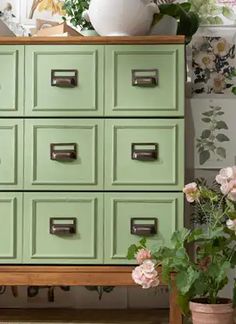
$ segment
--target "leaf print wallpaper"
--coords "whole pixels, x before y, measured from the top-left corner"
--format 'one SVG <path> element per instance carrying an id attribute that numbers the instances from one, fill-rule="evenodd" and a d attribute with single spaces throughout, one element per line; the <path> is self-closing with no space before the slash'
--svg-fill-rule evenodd
<path id="1" fill-rule="evenodd" d="M 205 125 L 202 130 L 199 138 L 196 138 L 196 144 L 197 152 L 199 156 L 199 162 L 201 166 L 210 159 L 212 155 L 217 159 L 221 160 L 226 159 L 226 150 L 223 143 L 231 140 L 222 131 L 228 130 L 228 126 L 222 118 L 225 113 L 222 111 L 222 107 L 218 106 L 214 106 L 210 105 L 208 110 L 201 113 L 201 120 Z"/>
<path id="2" fill-rule="evenodd" d="M 221 37 L 196 37 L 192 44 L 192 91 L 194 97 L 220 97 L 218 98 L 227 97 L 234 97 L 236 100 L 236 69 L 235 48 L 235 44 L 227 38 Z"/>
<path id="3" fill-rule="evenodd" d="M 194 148 L 194 167 L 199 168 L 208 169 L 221 168 L 227 165 L 234 165 L 236 161 L 235 129 L 236 111 L 235 99 L 191 99 L 191 112 L 194 129 L 194 138 L 193 142 Z"/>

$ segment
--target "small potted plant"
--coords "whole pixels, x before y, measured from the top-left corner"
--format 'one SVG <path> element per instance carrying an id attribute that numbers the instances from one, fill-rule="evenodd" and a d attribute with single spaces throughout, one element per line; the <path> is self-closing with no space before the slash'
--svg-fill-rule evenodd
<path id="1" fill-rule="evenodd" d="M 165 28 L 168 29 L 171 22 L 170 19 L 165 18 L 172 17 L 176 22 L 176 34 L 181 35 L 185 35 L 186 39 L 186 43 L 190 42 L 192 37 L 198 29 L 199 25 L 199 17 L 197 12 L 193 12 L 191 3 L 188 1 L 179 3 L 174 0 L 155 0 L 155 1 L 159 7 L 159 13 L 154 16 L 151 32 L 153 34 L 155 34 L 155 29 L 158 31 L 160 23 L 166 21 L 166 26 L 163 31 L 164 33 Z"/>
<path id="2" fill-rule="evenodd" d="M 171 273 L 176 272 L 176 284 L 178 295 L 177 301 L 185 315 L 189 314 L 189 309 L 192 313 L 193 324 L 218 323 L 233 324 L 233 306 L 235 300 L 226 299 L 220 297 L 220 292 L 224 286 L 228 283 L 228 270 L 235 267 L 236 263 L 236 166 L 221 169 L 212 188 L 208 186 L 203 179 L 197 181 L 186 185 L 183 190 L 186 196 L 187 201 L 193 205 L 193 219 L 195 223 L 194 229 L 183 229 L 175 231 L 172 237 L 170 246 L 163 246 L 158 249 L 150 249 L 148 240 L 143 239 L 136 245 L 129 246 L 128 255 L 129 259 L 135 258 L 139 264 L 132 272 L 132 276 L 135 282 L 139 284 L 144 288 L 154 287 L 159 284 L 158 273 L 155 268 L 162 266 L 162 280 L 171 286 Z M 191 244 L 195 249 L 193 255 L 188 251 Z M 236 294 L 236 286 L 233 286 L 233 295 L 235 299 Z"/>
<path id="3" fill-rule="evenodd" d="M 62 18 L 66 21 L 68 17 L 70 22 L 74 27 L 75 27 L 80 29 L 80 33 L 85 36 L 92 36 L 97 35 L 92 25 L 86 18 L 84 14 L 89 7 L 90 0 L 65 0 L 63 8 L 67 16 Z"/>

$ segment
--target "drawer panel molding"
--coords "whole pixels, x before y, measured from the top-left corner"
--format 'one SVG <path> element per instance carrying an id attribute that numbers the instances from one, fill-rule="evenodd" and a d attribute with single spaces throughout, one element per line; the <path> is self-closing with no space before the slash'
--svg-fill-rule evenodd
<path id="1" fill-rule="evenodd" d="M 1 238 L 0 253 L 0 263 L 17 263 L 22 262 L 22 193 L 6 193 L 0 192 L 0 234 Z"/>
<path id="2" fill-rule="evenodd" d="M 52 119 L 42 120 L 44 119 L 32 120 L 26 120 L 25 135 L 25 188 L 33 190 L 48 190 L 52 189 L 63 190 L 94 190 L 103 189 L 103 121 L 99 120 L 89 119 L 54 120 Z M 61 145 L 64 146 L 64 151 L 74 145 L 76 148 L 76 153 L 72 159 L 61 159 L 57 153 L 57 158 L 53 158 L 52 146 L 58 150 Z"/>
<path id="3" fill-rule="evenodd" d="M 104 72 L 103 63 L 104 59 L 103 46 L 52 46 L 28 46 L 26 49 L 26 60 L 28 63 L 26 66 L 26 73 L 27 77 L 26 82 L 26 115 L 33 116 L 84 116 L 103 115 L 103 84 Z M 76 82 L 73 81 L 71 85 L 69 80 L 71 76 L 72 71 L 76 71 Z M 54 80 L 57 76 L 57 82 Z"/>
<path id="4" fill-rule="evenodd" d="M 128 261 L 126 257 L 128 248 L 126 248 L 132 244 L 136 243 L 146 234 L 138 232 L 136 236 L 132 229 L 134 219 L 136 225 L 137 224 L 142 225 L 142 228 L 155 227 L 156 234 L 147 232 L 149 245 L 169 245 L 172 233 L 183 226 L 183 193 L 107 193 L 105 197 L 105 263 L 114 264 L 125 264 L 130 263 L 134 265 L 135 261 Z"/>
<path id="5" fill-rule="evenodd" d="M 0 190 L 14 190 L 23 189 L 23 121 L 19 119 L 1 119 L 0 122 Z"/>
<path id="6" fill-rule="evenodd" d="M 102 243 L 103 235 L 103 203 L 102 194 L 70 193 L 24 193 L 24 200 L 25 217 L 24 226 L 24 263 L 71 263 L 75 264 L 88 263 L 103 263 L 103 257 Z M 74 231 L 66 231 L 52 232 L 52 220 L 54 225 L 68 228 L 71 224 L 75 226 Z"/>
<path id="7" fill-rule="evenodd" d="M 118 46 L 106 46 L 106 98 L 105 102 L 106 110 L 106 115 L 115 116 L 184 116 L 184 75 L 185 67 L 183 47 L 178 45 L 174 46 L 167 45 L 153 46 L 135 46 L 122 45 Z"/>
<path id="8" fill-rule="evenodd" d="M 106 120 L 106 126 L 105 135 L 106 139 L 105 150 L 106 151 L 105 160 L 106 177 L 105 188 L 111 190 L 170 190 L 182 190 L 183 185 L 184 163 L 184 130 L 183 120 L 175 119 L 154 119 L 150 120 L 144 119 L 116 119 L 114 120 Z"/>
<path id="9" fill-rule="evenodd" d="M 0 117 L 5 116 L 12 116 L 10 117 L 18 116 L 22 116 L 24 112 L 24 100 L 23 96 L 24 90 L 24 46 L 7 46 L 1 45 L 0 50 L 0 68 L 1 72 L 0 75 L 0 99 L 1 97 L 0 106 Z"/>

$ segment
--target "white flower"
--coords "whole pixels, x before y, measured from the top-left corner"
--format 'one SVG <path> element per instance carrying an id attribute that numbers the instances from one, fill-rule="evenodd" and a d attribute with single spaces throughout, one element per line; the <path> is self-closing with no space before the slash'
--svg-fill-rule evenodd
<path id="1" fill-rule="evenodd" d="M 211 43 L 213 49 L 213 53 L 216 55 L 223 56 L 227 55 L 229 51 L 231 46 L 224 38 L 220 38 L 219 40 L 213 40 Z"/>
<path id="2" fill-rule="evenodd" d="M 234 180 L 229 181 L 228 185 L 229 185 L 228 195 L 227 197 L 233 201 L 236 201 L 236 179 L 232 179 Z"/>
<path id="3" fill-rule="evenodd" d="M 228 219 L 226 223 L 227 227 L 231 230 L 232 230 L 236 232 L 236 220 L 234 220 Z"/>
<path id="4" fill-rule="evenodd" d="M 199 53 L 195 54 L 194 59 L 195 63 L 199 65 L 200 68 L 205 69 L 207 69 L 206 68 L 210 70 L 214 69 L 215 65 L 214 59 L 215 61 L 215 55 L 211 53 L 205 52 L 197 52 Z"/>
<path id="5" fill-rule="evenodd" d="M 222 74 L 215 72 L 213 73 L 211 73 L 210 78 L 207 83 L 208 87 L 213 90 L 214 93 L 222 93 L 223 91 L 226 87 L 225 76 Z"/>

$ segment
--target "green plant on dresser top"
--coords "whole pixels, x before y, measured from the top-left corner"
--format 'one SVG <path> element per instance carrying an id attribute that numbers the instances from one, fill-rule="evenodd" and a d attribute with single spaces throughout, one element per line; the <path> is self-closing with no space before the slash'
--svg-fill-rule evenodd
<path id="1" fill-rule="evenodd" d="M 174 230 L 183 228 L 183 195 L 181 191 L 184 183 L 184 79 L 185 75 L 184 44 L 179 41 L 171 40 L 167 43 L 145 41 L 147 44 L 114 42 L 111 46 L 100 37 L 88 44 L 80 38 L 76 44 L 47 44 L 35 45 L 33 39 L 31 44 L 0 45 L 0 69 L 5 72 L 0 74 L 0 208 L 1 238 L 0 263 L 45 264 L 133 264 L 126 257 L 127 245 L 138 243 L 140 236 L 147 235 L 163 244 L 167 245 Z"/>

